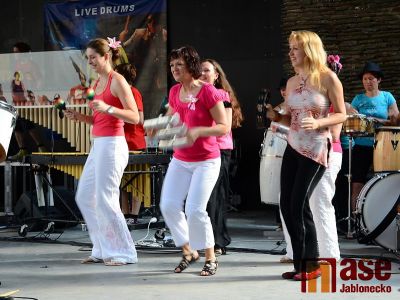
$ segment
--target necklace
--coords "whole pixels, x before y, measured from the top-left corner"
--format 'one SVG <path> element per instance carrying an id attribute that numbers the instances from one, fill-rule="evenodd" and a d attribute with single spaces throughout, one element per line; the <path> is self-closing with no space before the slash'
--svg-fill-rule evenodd
<path id="1" fill-rule="evenodd" d="M 307 80 L 308 80 L 309 74 L 304 78 L 303 77 L 303 76 L 299 74 L 300 82 L 299 81 L 299 86 L 297 90 L 300 92 L 305 88 Z"/>

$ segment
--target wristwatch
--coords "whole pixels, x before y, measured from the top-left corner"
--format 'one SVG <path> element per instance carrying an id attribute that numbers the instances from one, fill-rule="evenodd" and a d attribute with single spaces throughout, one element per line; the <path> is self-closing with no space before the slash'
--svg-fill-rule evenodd
<path id="1" fill-rule="evenodd" d="M 110 105 L 106 110 L 106 113 L 111 114 L 114 112 L 114 107 Z"/>

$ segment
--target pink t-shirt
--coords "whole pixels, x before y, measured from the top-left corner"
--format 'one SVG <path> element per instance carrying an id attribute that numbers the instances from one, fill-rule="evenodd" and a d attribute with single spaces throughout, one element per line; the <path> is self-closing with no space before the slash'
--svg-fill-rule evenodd
<path id="1" fill-rule="evenodd" d="M 222 100 L 219 92 L 212 84 L 204 84 L 197 95 L 196 94 L 191 102 L 183 102 L 179 97 L 179 93 L 182 86 L 181 84 L 176 84 L 171 89 L 169 95 L 169 104 L 174 112 L 178 112 L 182 121 L 189 128 L 201 126 L 210 127 L 215 124 L 209 110 L 215 106 L 217 102 Z M 184 148 L 174 149 L 174 157 L 182 161 L 193 162 L 202 161 L 219 157 L 220 155 L 219 147 L 214 136 L 208 137 L 199 137 L 192 146 Z"/>
<path id="2" fill-rule="evenodd" d="M 333 152 L 342 153 L 343 153 L 343 150 L 342 149 L 340 140 L 338 141 L 333 141 L 333 139 L 331 139 L 331 143 L 332 149 Z M 334 109 L 332 104 L 329 109 L 329 113 L 334 113 Z"/>
<path id="3" fill-rule="evenodd" d="M 124 121 L 109 114 L 100 112 L 96 110 L 93 110 L 93 126 L 92 133 L 95 136 L 124 136 Z M 110 87 L 113 74 L 113 70 L 109 76 L 107 84 L 103 92 L 95 95 L 95 99 L 103 100 L 106 104 L 111 105 L 118 108 L 124 108 L 119 98 L 112 95 Z M 89 108 L 93 109 L 92 102 L 89 102 Z M 96 90 L 97 81 L 94 87 Z"/>
<path id="4" fill-rule="evenodd" d="M 221 150 L 232 150 L 233 148 L 233 142 L 232 135 L 232 131 L 231 131 L 226 134 L 225 135 L 216 137 L 218 145 Z M 222 89 L 217 90 L 221 93 L 221 99 L 225 102 L 231 102 L 229 95 L 229 93 Z"/>

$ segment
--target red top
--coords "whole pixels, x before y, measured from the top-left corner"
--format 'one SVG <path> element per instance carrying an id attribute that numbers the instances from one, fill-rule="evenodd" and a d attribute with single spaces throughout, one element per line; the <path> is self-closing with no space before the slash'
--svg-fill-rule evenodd
<path id="1" fill-rule="evenodd" d="M 89 106 L 93 111 L 93 125 L 92 134 L 95 136 L 124 136 L 124 121 L 109 114 L 100 112 L 92 108 L 92 102 L 89 102 Z M 107 104 L 121 109 L 124 108 L 119 98 L 112 95 L 110 87 L 114 71 L 111 71 L 105 88 L 101 94 L 95 94 L 95 99 L 102 100 Z M 94 87 L 95 91 L 98 83 L 98 80 Z"/>
<path id="2" fill-rule="evenodd" d="M 215 106 L 219 100 L 221 102 L 221 94 L 212 84 L 204 84 L 201 88 L 198 94 L 189 101 L 186 99 L 180 99 L 179 94 L 182 84 L 177 84 L 171 88 L 169 95 L 169 103 L 175 112 L 179 113 L 181 121 L 189 128 L 200 126 L 212 127 L 215 123 L 209 110 Z M 220 157 L 220 150 L 215 136 L 210 136 L 208 137 L 199 137 L 192 146 L 184 148 L 174 149 L 174 157 L 182 161 L 193 162 L 202 161 L 215 158 Z"/>
<path id="3" fill-rule="evenodd" d="M 146 148 L 145 137 L 145 133 L 144 129 L 143 124 L 137 124 L 125 123 L 124 127 L 126 142 L 127 140 L 129 151 L 137 150 L 141 150 Z M 143 112 L 143 105 L 142 96 L 139 91 L 139 90 L 134 87 L 131 87 L 132 92 L 139 112 Z"/>

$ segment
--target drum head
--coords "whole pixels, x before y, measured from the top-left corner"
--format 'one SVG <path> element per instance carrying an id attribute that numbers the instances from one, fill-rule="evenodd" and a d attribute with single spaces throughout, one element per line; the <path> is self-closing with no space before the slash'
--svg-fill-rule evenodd
<path id="1" fill-rule="evenodd" d="M 260 169 L 259 176 L 260 188 L 261 202 L 269 204 L 279 205 L 280 191 L 280 171 L 282 162 L 282 158 L 287 144 L 286 140 L 283 138 L 281 134 L 272 132 L 270 128 L 266 132 L 265 137 L 263 142 L 263 146 L 261 154 Z"/>
<path id="2" fill-rule="evenodd" d="M 370 182 L 374 182 L 370 185 L 366 184 L 367 189 L 365 195 L 361 194 L 359 198 L 361 210 L 361 229 L 367 233 L 372 232 L 382 221 L 392 208 L 400 195 L 400 191 L 399 187 L 400 183 L 400 173 L 390 173 L 382 176 L 378 175 L 371 179 Z M 395 218 L 389 225 L 375 240 L 375 242 L 384 248 L 394 250 L 397 248 Z"/>

